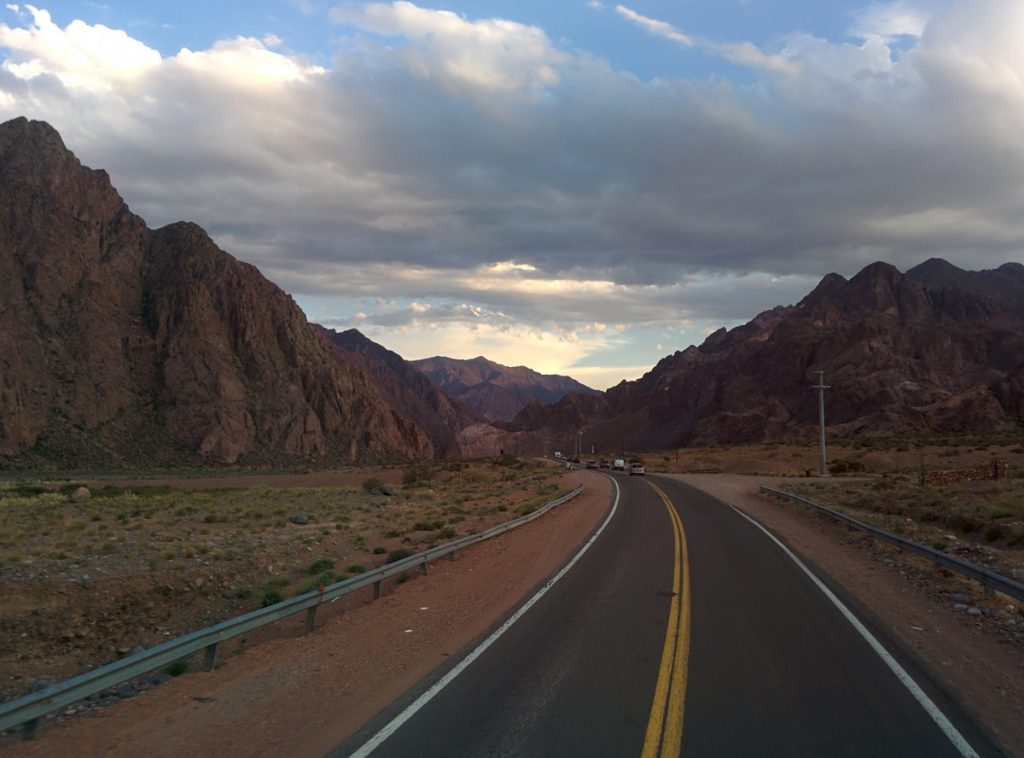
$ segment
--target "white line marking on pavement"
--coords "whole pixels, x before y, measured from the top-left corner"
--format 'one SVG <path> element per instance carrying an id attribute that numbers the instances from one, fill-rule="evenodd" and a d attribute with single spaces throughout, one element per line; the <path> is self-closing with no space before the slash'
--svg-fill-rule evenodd
<path id="1" fill-rule="evenodd" d="M 426 691 L 358 749 L 349 758 L 364 758 L 368 756 L 441 691 L 496 641 L 571 569 L 598 539 L 615 514 L 620 494 L 619 487 L 614 478 L 609 477 L 615 486 L 615 496 L 611 511 L 598 529 L 568 563 L 507 620 L 476 648 L 443 677 Z"/>
<path id="2" fill-rule="evenodd" d="M 763 532 L 810 577 L 813 582 L 860 634 L 869 645 L 910 692 L 964 758 L 978 758 L 978 754 L 910 675 L 829 588 L 815 576 L 801 560 L 760 523 L 734 506 L 730 505 L 733 510 L 753 524 Z"/>

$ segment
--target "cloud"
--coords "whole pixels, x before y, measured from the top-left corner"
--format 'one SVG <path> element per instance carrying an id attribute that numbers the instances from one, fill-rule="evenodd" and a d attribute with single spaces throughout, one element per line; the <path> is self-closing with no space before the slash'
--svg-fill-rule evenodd
<path id="1" fill-rule="evenodd" d="M 389 37 L 402 37 L 417 44 L 403 50 L 402 56 L 409 69 L 420 78 L 438 81 L 450 88 L 536 95 L 545 89 L 558 83 L 557 65 L 567 60 L 567 56 L 556 49 L 543 31 L 539 28 L 501 19 L 469 21 L 452 12 L 426 9 L 409 2 L 398 1 L 390 4 L 370 3 L 359 8 L 337 7 L 329 15 L 334 22 L 355 25 L 366 31 Z"/>
<path id="2" fill-rule="evenodd" d="M 889 42 L 900 36 L 921 37 L 930 16 L 929 12 L 901 1 L 900 2 L 882 3 L 875 2 L 854 14 L 854 21 L 851 27 L 851 35 L 864 40 L 880 40 Z"/>
<path id="3" fill-rule="evenodd" d="M 734 323 L 772 305 L 797 301 L 826 272 L 849 274 L 878 258 L 906 268 L 936 254 L 967 268 L 989 267 L 1019 256 L 1024 243 L 1024 151 L 1019 136 L 1024 130 L 1024 1 L 981 0 L 945 4 L 925 19 L 905 5 L 872 6 L 852 19 L 849 37 L 836 41 L 794 32 L 771 50 L 680 35 L 748 68 L 752 80 L 737 84 L 723 77 L 639 79 L 591 53 L 566 50 L 534 26 L 498 19 L 474 19 L 404 3 L 372 3 L 333 11 L 339 40 L 331 58 L 306 59 L 278 45 L 276 37 L 233 37 L 164 57 L 123 31 L 78 20 L 60 28 L 45 11 L 33 9 L 0 28 L 0 117 L 28 116 L 50 121 L 85 164 L 107 169 L 132 208 L 155 226 L 186 218 L 204 225 L 223 248 L 255 264 L 301 301 L 331 302 L 339 322 L 358 309 L 362 324 L 379 330 L 472 338 L 537 332 L 594 346 L 545 352 L 596 367 L 592 358 L 643 325 Z M 417 315 L 410 302 L 430 307 Z"/>
<path id="4" fill-rule="evenodd" d="M 27 60 L 19 64 L 8 59 L 4 61 L 4 68 L 20 78 L 31 79 L 43 73 L 52 73 L 67 87 L 90 89 L 107 89 L 116 82 L 140 76 L 160 63 L 160 53 L 127 35 L 124 31 L 111 29 L 103 25 L 89 25 L 76 20 L 63 29 L 56 27 L 48 11 L 26 6 L 33 19 L 33 26 L 29 28 L 12 28 L 0 23 L 0 46 Z M 7 6 L 17 13 L 18 6 Z"/>
<path id="5" fill-rule="evenodd" d="M 732 43 L 723 43 L 711 40 L 691 37 L 667 22 L 645 16 L 623 5 L 617 5 L 616 10 L 621 16 L 650 33 L 674 42 L 685 48 L 696 48 L 742 66 L 791 75 L 798 73 L 798 66 L 784 55 L 767 53 L 750 42 Z"/>
<path id="6" fill-rule="evenodd" d="M 695 44 L 692 38 L 667 22 L 647 17 L 619 3 L 615 9 L 620 15 L 649 32 L 653 34 L 670 40 L 686 47 L 691 47 Z"/>

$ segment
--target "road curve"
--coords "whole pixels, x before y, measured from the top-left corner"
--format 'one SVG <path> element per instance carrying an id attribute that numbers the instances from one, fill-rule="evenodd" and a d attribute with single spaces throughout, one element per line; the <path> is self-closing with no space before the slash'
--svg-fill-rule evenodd
<path id="1" fill-rule="evenodd" d="M 616 513 L 586 552 L 540 599 L 469 665 L 372 751 L 373 756 L 640 756 L 819 756 L 964 755 L 906 686 L 800 566 L 754 524 L 720 501 L 687 485 L 665 477 L 616 477 L 622 493 Z M 1000 754 L 937 688 L 908 662 L 877 629 L 870 628 L 942 712 L 970 750 L 986 756 Z M 441 669 L 341 745 L 331 755 L 366 754 L 365 745 L 447 672 Z"/>

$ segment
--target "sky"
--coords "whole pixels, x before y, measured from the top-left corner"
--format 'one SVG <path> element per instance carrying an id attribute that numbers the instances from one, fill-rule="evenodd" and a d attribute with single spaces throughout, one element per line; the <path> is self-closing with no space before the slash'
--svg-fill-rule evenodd
<path id="1" fill-rule="evenodd" d="M 223 249 L 252 264 L 294 297 L 310 319 L 336 329 L 354 328 L 409 359 L 433 356 L 476 357 L 572 376 L 598 389 L 639 376 L 665 355 L 700 342 L 718 327 L 742 324 L 767 308 L 798 302 L 828 272 L 850 275 L 878 259 L 906 269 L 936 255 L 971 270 L 1022 259 L 1024 202 L 1024 0 L 858 2 L 807 0 L 516 0 L 437 3 L 258 0 L 254 2 L 8 3 L 0 10 L 0 121 L 22 115 L 50 122 L 85 165 L 106 169 L 127 204 L 153 228 L 180 220 L 196 221 Z"/>

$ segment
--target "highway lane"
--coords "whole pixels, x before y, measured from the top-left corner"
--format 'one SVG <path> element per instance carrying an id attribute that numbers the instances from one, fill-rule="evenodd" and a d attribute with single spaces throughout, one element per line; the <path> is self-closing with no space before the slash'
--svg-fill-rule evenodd
<path id="1" fill-rule="evenodd" d="M 641 756 L 706 755 L 961 755 L 890 669 L 804 573 L 767 536 L 733 510 L 701 492 L 665 477 L 615 477 L 623 491 L 617 512 L 588 551 L 538 602 L 450 683 L 372 751 L 374 756 Z M 351 755 L 433 683 L 428 680 L 337 749 L 335 755 Z M 924 684 L 955 725 L 982 756 L 998 754 L 956 709 Z"/>
<path id="2" fill-rule="evenodd" d="M 961 754 L 910 692 L 800 568 L 748 520 L 713 497 L 682 483 L 658 476 L 657 481 L 678 508 L 686 530 L 690 552 L 693 611 L 687 697 L 683 731 L 684 755 L 953 756 Z M 967 740 L 982 756 L 999 754 L 970 723 L 909 661 L 901 662 L 939 705 Z M 897 649 L 888 641 L 889 652 Z"/>

